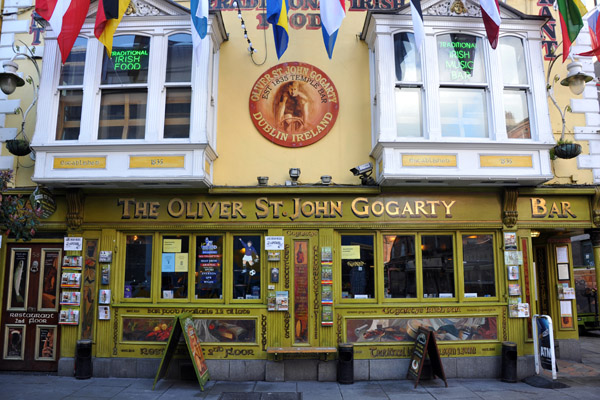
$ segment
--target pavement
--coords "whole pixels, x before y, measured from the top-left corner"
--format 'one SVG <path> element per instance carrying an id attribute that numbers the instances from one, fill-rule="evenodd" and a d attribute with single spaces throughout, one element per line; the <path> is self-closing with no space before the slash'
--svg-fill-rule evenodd
<path id="1" fill-rule="evenodd" d="M 345 385 L 334 382 L 301 381 L 293 382 L 249 382 L 209 381 L 202 392 L 196 381 L 160 380 L 152 391 L 153 379 L 107 378 L 95 378 L 80 380 L 70 377 L 29 373 L 0 372 L 0 399 L 12 400 L 97 399 L 173 400 L 190 399 L 221 400 L 327 400 L 414 399 L 418 400 L 441 399 L 529 400 L 536 399 L 550 400 L 559 399 L 600 399 L 600 331 L 591 335 L 581 337 L 583 360 L 582 364 L 559 359 L 558 381 L 569 386 L 561 389 L 548 389 L 531 386 L 523 382 L 507 383 L 492 379 L 449 379 L 447 388 L 441 379 L 421 381 L 415 389 L 415 382 L 408 380 L 360 381 Z"/>

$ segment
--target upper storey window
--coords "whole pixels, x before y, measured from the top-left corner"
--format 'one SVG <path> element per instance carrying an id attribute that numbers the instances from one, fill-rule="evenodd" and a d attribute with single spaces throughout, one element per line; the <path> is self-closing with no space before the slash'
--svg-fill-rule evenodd
<path id="1" fill-rule="evenodd" d="M 527 65 L 523 43 L 521 39 L 516 37 L 508 36 L 500 39 L 499 46 L 504 89 L 503 94 L 507 134 L 508 138 L 521 139 L 531 139 L 531 134 L 528 101 L 530 92 L 529 81 L 527 74 Z"/>
<path id="2" fill-rule="evenodd" d="M 86 58 L 87 42 L 87 38 L 78 37 L 69 56 L 62 68 L 58 88 L 60 98 L 59 103 L 59 113 L 57 123 L 56 140 L 77 140 L 79 136 L 81 119 L 84 76 L 84 69 Z"/>
<path id="3" fill-rule="evenodd" d="M 398 136 L 407 137 L 418 137 L 422 136 L 423 128 L 422 124 L 423 102 L 423 88 L 421 66 L 421 59 L 415 45 L 414 36 L 412 33 L 404 32 L 394 34 L 395 66 L 396 88 L 395 87 L 396 113 Z"/>
<path id="4" fill-rule="evenodd" d="M 487 85 L 483 52 L 483 41 L 478 37 L 472 35 L 457 33 L 437 35 L 437 49 L 440 87 L 439 91 L 442 137 L 488 138 L 487 97 L 486 93 Z"/>
<path id="5" fill-rule="evenodd" d="M 190 127 L 190 114 L 192 90 L 191 89 L 191 72 L 193 48 L 191 35 L 187 34 L 176 34 L 170 36 L 168 42 L 168 50 L 166 76 L 165 82 L 166 90 L 165 123 L 164 134 L 164 138 L 188 138 Z"/>
<path id="6" fill-rule="evenodd" d="M 135 35 L 124 35 L 114 37 L 112 54 L 110 58 L 104 53 L 101 75 L 101 100 L 98 133 L 98 139 L 144 139 L 148 90 L 147 84 L 148 80 L 150 45 L 150 37 Z"/>

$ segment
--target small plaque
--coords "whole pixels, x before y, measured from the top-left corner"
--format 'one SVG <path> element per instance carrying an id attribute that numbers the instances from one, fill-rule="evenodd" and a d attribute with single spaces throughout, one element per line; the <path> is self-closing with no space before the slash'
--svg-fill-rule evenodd
<path id="1" fill-rule="evenodd" d="M 505 156 L 501 155 L 497 156 L 487 155 L 480 155 L 480 163 L 481 167 L 485 167 L 518 168 L 532 168 L 533 164 L 531 156 L 521 156 L 507 155 Z"/>
<path id="2" fill-rule="evenodd" d="M 402 167 L 457 167 L 457 159 L 456 155 L 430 154 L 402 154 Z"/>
<path id="3" fill-rule="evenodd" d="M 158 155 L 156 156 L 130 156 L 130 163 L 129 168 L 133 169 L 140 168 L 184 168 L 185 156 L 162 156 Z"/>
<path id="4" fill-rule="evenodd" d="M 99 256 L 99 262 L 102 263 L 107 263 L 112 262 L 112 251 L 100 251 Z"/>
<path id="5" fill-rule="evenodd" d="M 106 157 L 56 157 L 53 161 L 53 169 L 102 169 L 106 168 Z"/>

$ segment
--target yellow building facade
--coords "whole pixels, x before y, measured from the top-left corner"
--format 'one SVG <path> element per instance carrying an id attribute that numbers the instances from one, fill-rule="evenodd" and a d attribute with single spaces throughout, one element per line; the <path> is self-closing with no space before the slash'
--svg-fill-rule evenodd
<path id="1" fill-rule="evenodd" d="M 31 34 L 15 32 L 13 37 L 28 44 L 40 33 L 41 74 L 37 115 L 26 124 L 35 156 L 10 157 L 3 148 L 2 166 L 16 170 L 16 191 L 29 195 L 36 184 L 49 188 L 55 207 L 30 242 L 15 241 L 10 234 L 2 237 L 1 369 L 73 372 L 78 341 L 91 340 L 95 376 L 155 376 L 168 339 L 174 314 L 191 312 L 213 380 L 336 380 L 336 349 L 345 342 L 353 345 L 355 380 L 404 379 L 419 326 L 433 330 L 447 377 L 500 377 L 502 342 L 517 343 L 519 377 L 533 374 L 533 314 L 551 315 L 562 358 L 579 359 L 577 301 L 569 294 L 576 285 L 575 267 L 600 263 L 600 198 L 594 166 L 595 141 L 581 141 L 588 165 L 575 164 L 582 159 L 550 161 L 550 153 L 561 130 L 560 116 L 548 104 L 545 77 L 550 47 L 548 5 L 536 2 L 501 4 L 500 43 L 494 51 L 487 41 L 478 3 L 460 0 L 423 2 L 425 45 L 417 51 L 408 2 L 350 1 L 330 60 L 324 48 L 317 1 L 290 2 L 288 50 L 278 59 L 262 2 L 212 2 L 208 33 L 199 48 L 193 48 L 187 3 L 133 0 L 116 34 L 112 59 L 94 36 L 95 2 L 68 61 L 61 66 L 56 33 L 21 15 L 15 18 L 34 27 Z M 575 103 L 567 119 L 567 137 L 592 131 L 592 119 L 579 115 Z M 14 137 L 17 117 L 8 115 L 2 134 Z M 181 356 L 170 374 L 184 376 L 189 365 Z M 556 89 L 558 103 L 573 101 L 570 94 Z"/>

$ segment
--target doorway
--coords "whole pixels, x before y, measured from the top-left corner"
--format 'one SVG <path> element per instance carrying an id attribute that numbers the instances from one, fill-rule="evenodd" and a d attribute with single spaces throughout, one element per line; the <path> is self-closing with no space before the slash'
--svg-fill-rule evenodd
<path id="1" fill-rule="evenodd" d="M 59 296 L 59 272 L 62 256 L 62 246 L 47 244 L 8 244 L 2 307 L 2 323 L 0 327 L 0 341 L 2 349 L 0 356 L 0 370 L 27 371 L 56 371 L 58 366 L 59 336 L 58 318 Z"/>

